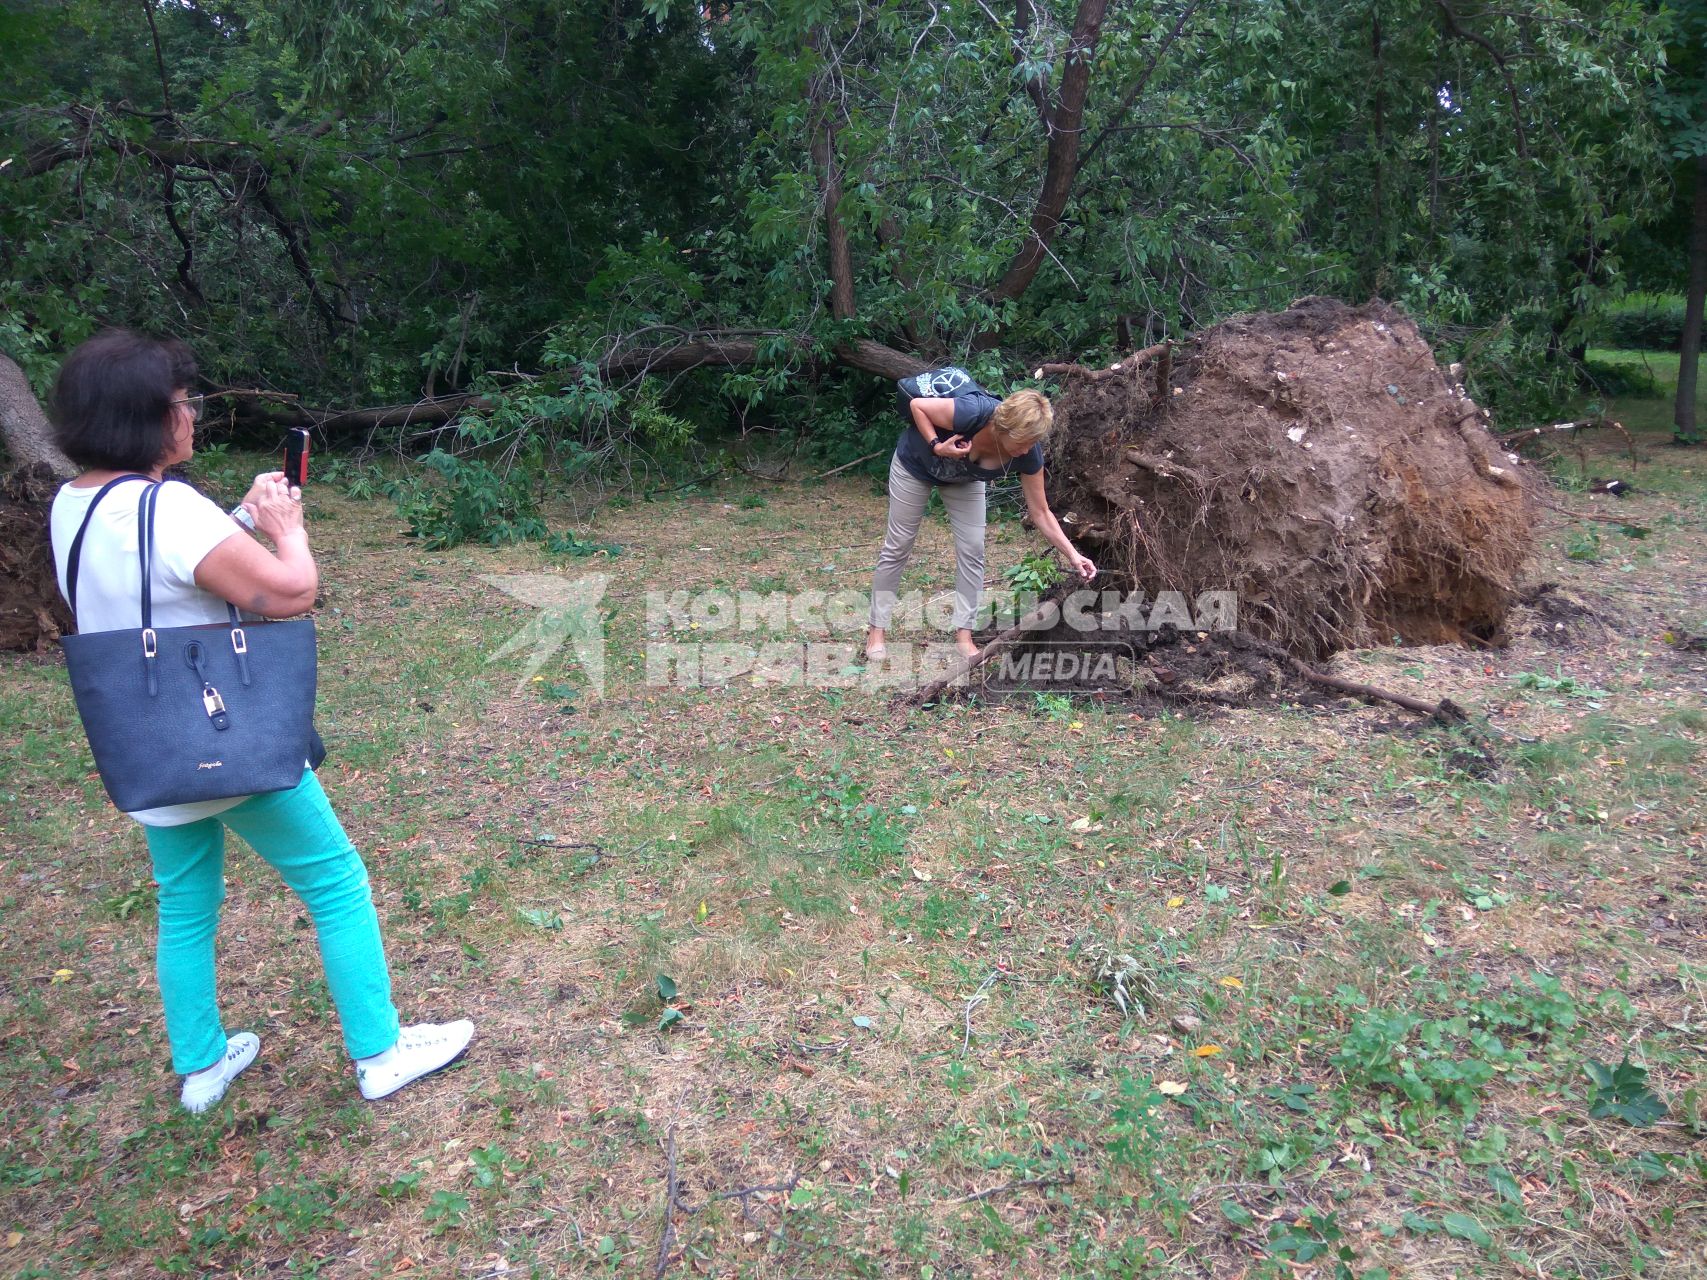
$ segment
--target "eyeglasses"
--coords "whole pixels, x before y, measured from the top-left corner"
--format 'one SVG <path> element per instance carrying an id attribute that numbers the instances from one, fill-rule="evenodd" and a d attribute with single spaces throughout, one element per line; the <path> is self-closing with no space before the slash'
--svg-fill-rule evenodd
<path id="1" fill-rule="evenodd" d="M 171 404 L 184 404 L 190 407 L 193 421 L 199 422 L 203 414 L 205 399 L 204 394 L 194 394 L 183 399 L 170 401 Z"/>

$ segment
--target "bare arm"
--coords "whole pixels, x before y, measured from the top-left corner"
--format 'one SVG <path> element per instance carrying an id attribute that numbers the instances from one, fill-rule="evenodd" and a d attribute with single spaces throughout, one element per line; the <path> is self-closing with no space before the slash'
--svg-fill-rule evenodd
<path id="1" fill-rule="evenodd" d="M 272 539 L 277 550 L 271 551 L 249 536 L 233 536 L 220 543 L 197 565 L 194 576 L 197 585 L 243 609 L 271 618 L 290 617 L 310 610 L 318 590 L 318 572 L 303 524 L 300 500 L 292 497 L 281 473 L 269 473 L 258 478 L 244 502 L 255 517 L 258 529 Z"/>
<path id="2" fill-rule="evenodd" d="M 1073 570 L 1082 578 L 1088 581 L 1095 576 L 1096 569 L 1093 563 L 1076 549 L 1061 527 L 1048 504 L 1043 473 L 1021 474 L 1021 486 L 1033 523 L 1041 534 L 1062 553 Z"/>
<path id="3" fill-rule="evenodd" d="M 920 397 L 912 400 L 909 405 L 913 423 L 931 452 L 936 455 L 949 457 L 962 456 L 970 450 L 970 440 L 961 436 L 938 442 L 937 431 L 953 431 L 954 400 L 948 398 L 934 397 Z"/>

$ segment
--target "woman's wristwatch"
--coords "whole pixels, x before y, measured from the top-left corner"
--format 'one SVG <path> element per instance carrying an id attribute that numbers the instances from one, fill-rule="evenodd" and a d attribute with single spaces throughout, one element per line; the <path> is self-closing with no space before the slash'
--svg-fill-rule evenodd
<path id="1" fill-rule="evenodd" d="M 228 513 L 233 519 L 252 533 L 256 531 L 256 525 L 253 517 L 245 506 L 240 503 Z"/>

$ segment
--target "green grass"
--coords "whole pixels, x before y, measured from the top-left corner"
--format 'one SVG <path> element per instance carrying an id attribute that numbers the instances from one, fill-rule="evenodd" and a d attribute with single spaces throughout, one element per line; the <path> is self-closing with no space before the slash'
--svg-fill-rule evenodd
<path id="1" fill-rule="evenodd" d="M 1462 737 L 1352 703 L 1184 717 L 1065 698 L 904 711 L 869 693 L 769 687 L 658 689 L 644 685 L 645 589 L 753 582 L 813 586 L 862 561 L 882 504 L 856 480 L 832 491 L 766 490 L 765 507 L 740 507 L 737 491 L 609 514 L 609 688 L 597 698 L 566 654 L 517 692 L 515 659 L 486 660 L 530 614 L 477 575 L 546 571 L 556 563 L 536 546 L 427 553 L 397 540 L 387 503 L 324 496 L 321 724 L 332 749 L 325 784 L 369 865 L 404 1017 L 474 1016 L 480 1033 L 465 1063 L 380 1105 L 358 1101 L 301 907 L 249 854 L 232 851 L 220 973 L 227 1020 L 263 1035 L 262 1061 L 206 1118 L 178 1115 L 152 976 L 153 909 L 141 836 L 103 806 L 55 663 L 11 658 L 0 686 L 0 970 L 11 996 L 0 1055 L 0 1175 L 15 1274 L 654 1275 L 668 1218 L 667 1275 L 742 1276 L 1691 1276 L 1706 1245 L 1700 1027 L 1707 1014 L 1707 944 L 1698 891 L 1706 716 L 1689 701 L 1690 662 L 1636 627 L 1593 642 L 1524 638 L 1504 654 L 1371 651 L 1363 679 L 1458 697 L 1491 724 L 1498 768 L 1471 770 Z M 1542 568 L 1642 600 L 1702 573 L 1703 479 L 1685 459 L 1631 509 L 1653 529 L 1642 561 L 1607 527 L 1599 562 L 1571 561 L 1556 538 Z M 1588 1073 L 1624 1058 L 1668 1108 L 1660 1124 L 1632 1125 Z M 1095 957 L 1126 956 L 1142 1012 L 1113 1001 Z M 928 525 L 914 576 L 942 579 L 947 533 Z M 1027 535 L 993 525 L 993 560 L 1017 562 Z M 729 507 L 787 533 L 728 538 Z"/>
<path id="2" fill-rule="evenodd" d="M 1607 380 L 1611 393 L 1584 400 L 1583 411 L 1600 411 L 1619 420 L 1634 434 L 1673 434 L 1675 402 L 1680 364 L 1679 353 L 1595 348 L 1586 353 L 1590 372 Z M 1707 429 L 1707 380 L 1697 379 L 1697 421 Z"/>

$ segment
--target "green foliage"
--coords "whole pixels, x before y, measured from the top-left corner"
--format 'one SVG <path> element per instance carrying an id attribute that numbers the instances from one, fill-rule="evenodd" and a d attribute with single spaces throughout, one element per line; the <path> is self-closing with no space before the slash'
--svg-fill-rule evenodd
<path id="1" fill-rule="evenodd" d="M 1591 336 L 1600 346 L 1637 350 L 1675 351 L 1679 347 L 1685 319 L 1685 300 L 1682 295 L 1633 293 L 1602 305 L 1594 321 Z"/>
<path id="2" fill-rule="evenodd" d="M 1041 595 L 1061 580 L 1065 573 L 1053 556 L 1045 551 L 1035 551 L 1029 553 L 1017 564 L 1009 569 L 1006 575 L 1011 588 L 1017 592 Z"/>
<path id="3" fill-rule="evenodd" d="M 504 476 L 485 461 L 433 450 L 420 463 L 437 481 L 416 477 L 398 487 L 395 495 L 400 516 L 408 523 L 411 536 L 421 538 L 428 548 L 441 549 L 473 540 L 498 545 L 545 537 L 546 527 L 538 517 L 525 470 L 517 469 Z"/>
<path id="4" fill-rule="evenodd" d="M 1566 542 L 1566 558 L 1576 561 L 1592 563 L 1598 562 L 1601 557 L 1602 543 L 1598 530 L 1590 526 L 1578 526 L 1569 532 Z"/>
<path id="5" fill-rule="evenodd" d="M 1478 1113 L 1483 1090 L 1496 1076 L 1525 1068 L 1530 1057 L 1522 1041 L 1543 1039 L 1570 1030 L 1577 1022 L 1576 1003 L 1557 981 L 1546 975 L 1537 974 L 1527 984 L 1500 997 L 1489 997 L 1472 987 L 1470 994 L 1452 998 L 1454 1010 L 1446 1016 L 1431 1017 L 1411 1011 L 1373 1009 L 1358 1013 L 1330 1060 L 1352 1083 L 1397 1095 L 1404 1100 L 1395 1118 L 1412 1130 L 1443 1114 L 1455 1114 L 1468 1121 Z"/>
<path id="6" fill-rule="evenodd" d="M 490 404 L 464 425 L 464 441 L 537 456 L 564 480 L 609 468 L 621 452 L 665 467 L 705 437 L 737 430 L 794 434 L 825 468 L 884 451 L 897 430 L 882 379 L 835 371 L 849 344 L 872 339 L 935 360 L 960 360 L 989 386 L 1014 386 L 1043 354 L 1096 358 L 1307 293 L 1394 297 L 1410 309 L 1445 356 L 1466 360 L 1476 395 L 1516 418 L 1550 413 L 1577 375 L 1572 359 L 1625 285 L 1639 225 L 1672 200 L 1663 161 L 1693 153 L 1703 124 L 1687 77 L 1662 82 L 1665 56 L 1693 67 L 1694 16 L 1658 19 L 1648 5 L 1541 2 L 1520 16 L 1465 11 L 1454 26 L 1429 0 L 1254 6 L 1229 1 L 1112 8 L 1098 36 L 1072 198 L 1028 286 L 1012 282 L 1048 162 L 1049 133 L 1027 89 L 1058 96 L 1068 79 L 1074 0 L 1048 0 L 1011 11 L 902 1 L 875 8 L 767 0 L 725 8 L 658 0 L 472 0 L 454 5 L 305 3 L 150 6 L 161 54 L 134 11 L 122 22 L 94 0 L 74 0 L 0 21 L 0 54 L 13 74 L 0 122 L 0 155 L 16 156 L 0 211 L 0 342 L 42 386 L 64 347 L 111 320 L 190 336 L 214 382 L 285 387 L 329 404 L 413 399 L 425 392 L 478 391 Z M 719 335 L 696 372 L 643 359 L 601 376 L 613 351 L 663 353 L 708 331 Z M 522 516 L 429 517 L 435 536 L 524 536 Z M 829 280 L 829 214 L 847 237 L 849 311 Z M 841 201 L 827 211 L 815 145 L 833 153 Z"/>
<path id="7" fill-rule="evenodd" d="M 1647 1086 L 1647 1070 L 1630 1062 L 1627 1055 L 1615 1068 L 1592 1058 L 1584 1063 L 1584 1068 L 1595 1086 L 1588 1113 L 1595 1118 L 1615 1117 L 1637 1127 L 1648 1127 L 1667 1114 L 1668 1107 Z"/>
<path id="8" fill-rule="evenodd" d="M 582 539 L 570 532 L 550 535 L 546 540 L 545 549 L 553 555 L 567 555 L 577 558 L 588 558 L 603 553 L 610 557 L 618 556 L 622 550 L 621 544 L 600 542 L 588 539 Z"/>

